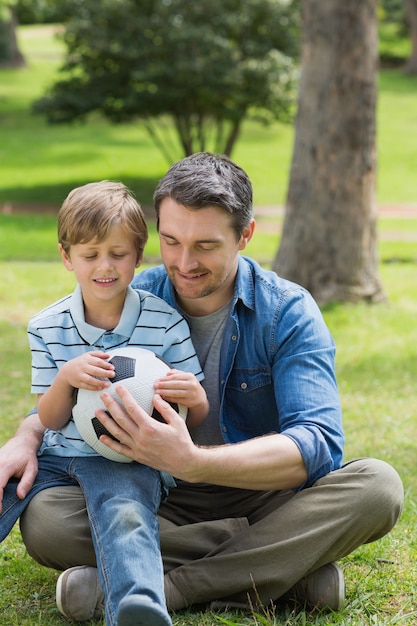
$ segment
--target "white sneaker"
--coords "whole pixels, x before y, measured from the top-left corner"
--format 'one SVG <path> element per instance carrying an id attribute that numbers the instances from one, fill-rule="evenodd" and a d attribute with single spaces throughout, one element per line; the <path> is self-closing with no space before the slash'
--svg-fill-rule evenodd
<path id="1" fill-rule="evenodd" d="M 71 620 L 81 622 L 102 616 L 104 608 L 104 597 L 98 577 L 97 568 L 86 566 L 77 566 L 65 570 L 58 578 L 56 589 L 56 603 L 59 610 L 62 614 Z"/>

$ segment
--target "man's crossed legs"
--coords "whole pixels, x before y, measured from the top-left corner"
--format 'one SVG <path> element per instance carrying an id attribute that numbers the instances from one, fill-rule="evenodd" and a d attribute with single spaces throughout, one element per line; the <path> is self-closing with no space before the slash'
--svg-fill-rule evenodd
<path id="1" fill-rule="evenodd" d="M 400 517 L 404 497 L 402 483 L 396 471 L 384 461 L 366 458 L 354 461 L 320 479 L 315 485 L 299 492 L 262 492 L 201 485 L 179 484 L 159 509 L 160 537 L 165 576 L 165 590 L 168 609 L 178 610 L 194 604 L 241 606 L 256 605 L 259 601 L 265 606 L 282 597 L 292 593 L 312 606 L 340 608 L 344 600 L 344 585 L 342 571 L 333 563 L 362 545 L 379 539 L 391 530 Z M 82 494 L 76 486 L 45 490 L 35 498 L 21 520 L 22 535 L 29 553 L 41 564 L 63 570 L 81 565 L 95 567 L 95 556 Z"/>

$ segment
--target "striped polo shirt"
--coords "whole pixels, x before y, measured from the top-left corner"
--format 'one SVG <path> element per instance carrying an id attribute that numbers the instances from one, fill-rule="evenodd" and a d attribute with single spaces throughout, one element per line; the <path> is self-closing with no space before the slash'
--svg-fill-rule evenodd
<path id="1" fill-rule="evenodd" d="M 201 381 L 204 377 L 191 340 L 188 324 L 180 314 L 164 301 L 148 292 L 128 287 L 123 310 L 119 322 L 113 330 L 105 330 L 92 326 L 85 321 L 81 288 L 78 285 L 74 292 L 44 309 L 30 320 L 28 327 L 28 334 L 32 357 L 32 393 L 37 394 L 46 392 L 52 383 L 59 369 L 65 362 L 86 352 L 97 350 L 107 351 L 112 349 L 129 346 L 149 349 L 170 363 L 172 367 L 192 373 Z M 40 453 L 55 454 L 61 456 L 74 456 L 97 455 L 95 451 L 83 441 L 72 419 L 59 431 L 46 429 Z"/>

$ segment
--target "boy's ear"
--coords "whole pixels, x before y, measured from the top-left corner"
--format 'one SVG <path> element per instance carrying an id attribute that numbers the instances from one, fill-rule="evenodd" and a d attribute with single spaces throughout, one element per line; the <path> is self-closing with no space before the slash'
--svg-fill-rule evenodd
<path id="1" fill-rule="evenodd" d="M 62 246 L 63 245 L 59 243 L 58 245 L 58 249 L 61 256 L 62 261 L 65 267 L 68 271 L 73 271 L 72 263 L 70 258 L 68 254 L 65 251 Z"/>
<path id="2" fill-rule="evenodd" d="M 135 266 L 137 269 L 140 266 L 143 260 L 144 253 L 142 250 L 138 255 L 137 260 Z"/>

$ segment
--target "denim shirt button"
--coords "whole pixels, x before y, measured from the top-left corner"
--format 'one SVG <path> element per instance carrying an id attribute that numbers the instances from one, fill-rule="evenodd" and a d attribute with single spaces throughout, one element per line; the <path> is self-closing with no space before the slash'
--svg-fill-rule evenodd
<path id="1" fill-rule="evenodd" d="M 232 338 L 233 341 L 236 341 L 237 340 L 237 336 L 235 335 L 233 335 Z"/>
<path id="2" fill-rule="evenodd" d="M 223 430 L 222 428 L 223 432 L 227 432 L 227 427 L 225 426 L 223 426 Z"/>
<path id="3" fill-rule="evenodd" d="M 242 384 L 241 382 L 241 389 L 246 389 L 247 387 L 247 383 L 243 382 Z"/>

